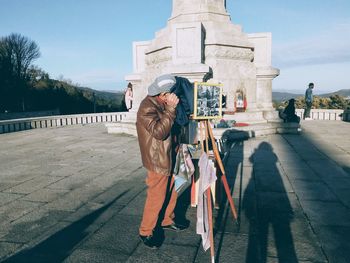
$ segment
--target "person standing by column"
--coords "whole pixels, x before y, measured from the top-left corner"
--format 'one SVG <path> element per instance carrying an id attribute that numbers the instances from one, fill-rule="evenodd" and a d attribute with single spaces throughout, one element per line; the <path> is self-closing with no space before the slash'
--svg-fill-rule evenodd
<path id="1" fill-rule="evenodd" d="M 157 236 L 153 234 L 159 220 L 163 229 L 178 231 L 183 230 L 188 227 L 174 223 L 174 212 L 177 196 L 176 192 L 173 188 L 174 180 L 172 176 L 172 142 L 171 131 L 176 115 L 176 107 L 179 102 L 179 98 L 174 93 L 170 93 L 170 90 L 176 82 L 175 77 L 169 74 L 160 76 L 149 86 L 146 98 L 141 103 L 137 115 L 137 120 L 136 125 L 143 166 L 147 169 L 147 176 L 146 180 L 147 190 L 147 195 L 144 208 L 143 216 L 139 230 L 139 234 L 140 238 L 145 245 L 150 248 L 158 248 Z M 159 219 L 162 208 L 165 209 L 164 218 Z M 166 196 L 170 196 L 169 201 L 164 205 Z"/>
<path id="2" fill-rule="evenodd" d="M 304 120 L 311 120 L 310 114 L 313 101 L 313 93 L 314 83 L 309 83 L 308 89 L 306 90 L 305 95 L 305 105 L 306 103 L 304 115 Z"/>
<path id="3" fill-rule="evenodd" d="M 125 92 L 125 101 L 126 107 L 128 111 L 132 108 L 133 94 L 132 84 L 129 81 L 127 88 Z"/>

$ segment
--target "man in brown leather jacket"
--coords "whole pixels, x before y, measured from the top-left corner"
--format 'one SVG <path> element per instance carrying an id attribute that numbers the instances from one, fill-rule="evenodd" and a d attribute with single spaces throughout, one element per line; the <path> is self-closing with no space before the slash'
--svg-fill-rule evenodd
<path id="1" fill-rule="evenodd" d="M 174 222 L 174 210 L 176 203 L 177 195 L 175 190 L 171 191 L 168 186 L 172 186 L 174 182 L 172 175 L 172 156 L 171 158 L 172 146 L 171 129 L 176 116 L 176 107 L 179 101 L 178 97 L 169 91 L 176 82 L 175 76 L 170 75 L 161 75 L 148 87 L 148 94 L 145 99 L 141 102 L 137 115 L 137 120 L 136 124 L 140 149 L 143 165 L 147 170 L 147 176 L 146 183 L 148 187 L 147 194 L 142 221 L 139 230 L 140 237 L 144 244 L 152 249 L 158 247 L 157 238 L 153 234 L 159 219 L 159 215 L 164 203 L 166 195 L 169 194 L 170 198 L 165 210 L 164 218 L 161 223 L 162 228 L 172 230 L 179 231 L 185 229 L 185 226 L 179 225 Z"/>

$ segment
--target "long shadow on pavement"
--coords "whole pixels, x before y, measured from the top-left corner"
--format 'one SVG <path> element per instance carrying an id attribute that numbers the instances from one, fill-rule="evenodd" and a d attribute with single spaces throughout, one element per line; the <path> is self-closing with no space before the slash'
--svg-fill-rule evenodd
<path id="1" fill-rule="evenodd" d="M 253 173 L 248 184 L 247 190 L 254 184 L 256 189 L 258 222 L 259 250 L 257 251 L 256 242 L 251 240 L 252 234 L 249 232 L 249 240 L 246 258 L 246 262 L 263 262 L 267 262 L 268 250 L 270 237 L 269 236 L 269 230 L 271 229 L 273 233 L 273 239 L 277 254 L 278 262 L 286 262 L 297 263 L 298 261 L 296 253 L 290 224 L 294 214 L 293 209 L 291 205 L 280 173 L 276 165 L 278 159 L 271 145 L 266 142 L 262 142 L 250 157 L 250 160 L 253 164 Z M 251 209 L 250 193 L 248 191 L 243 198 L 243 208 L 249 221 L 254 217 L 254 210 Z M 256 254 L 259 254 L 260 259 L 257 261 Z"/>
<path id="2" fill-rule="evenodd" d="M 110 207 L 119 199 L 126 194 L 128 190 L 119 195 L 106 205 L 91 213 L 56 233 L 47 239 L 43 241 L 34 247 L 20 252 L 5 260 L 4 263 L 18 263 L 22 262 L 31 263 L 48 262 L 53 263 L 57 263 L 61 262 L 70 255 L 76 245 L 80 243 L 83 239 L 89 235 L 89 232 L 85 230 L 97 219 Z"/>
<path id="3" fill-rule="evenodd" d="M 235 191 L 234 196 L 235 204 L 238 211 L 238 224 L 232 228 L 232 216 L 231 211 L 227 204 L 227 199 L 225 193 L 221 190 L 222 199 L 220 203 L 220 208 L 217 215 L 215 228 L 218 242 L 215 261 L 225 260 L 227 252 L 221 250 L 227 248 L 225 242 L 229 241 L 226 236 L 229 232 L 234 231 L 235 238 L 245 240 L 244 236 L 247 236 L 247 243 L 245 254 L 240 259 L 248 263 L 267 262 L 269 245 L 273 239 L 277 252 L 278 262 L 298 262 L 294 245 L 290 223 L 293 218 L 293 209 L 290 203 L 281 175 L 278 170 L 276 165 L 278 159 L 271 145 L 263 141 L 249 158 L 250 163 L 253 164 L 251 175 L 248 171 L 245 162 L 249 161 L 244 158 L 244 146 L 246 137 L 242 139 L 229 138 L 235 133 L 228 133 L 223 135 L 224 143 L 224 152 L 226 152 L 224 159 L 226 176 L 231 190 Z M 273 237 L 269 234 L 269 229 L 272 229 Z"/>
<path id="4" fill-rule="evenodd" d="M 234 188 L 239 190 L 238 199 L 235 199 L 235 205 L 238 210 L 238 225 L 240 221 L 240 215 L 243 184 L 242 186 L 243 174 L 244 144 L 244 141 L 248 139 L 249 135 L 247 132 L 239 131 L 239 136 L 236 130 L 227 130 L 222 137 L 222 144 L 223 162 L 229 187 L 231 190 L 231 197 L 234 190 Z M 219 262 L 224 240 L 224 237 L 228 220 L 234 220 L 231 210 L 227 202 L 227 197 L 222 184 L 218 184 L 216 190 L 219 197 L 218 204 L 219 202 L 219 209 L 215 221 L 214 235 L 219 235 L 219 242 L 217 248 L 215 262 Z M 237 180 L 237 176 L 239 176 L 238 186 L 234 186 Z M 239 231 L 239 224 L 237 229 L 234 230 Z"/>

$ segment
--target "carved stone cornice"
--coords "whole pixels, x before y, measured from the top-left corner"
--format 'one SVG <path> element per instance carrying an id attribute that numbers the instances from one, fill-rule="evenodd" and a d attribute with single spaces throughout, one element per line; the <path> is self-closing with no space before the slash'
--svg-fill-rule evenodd
<path id="1" fill-rule="evenodd" d="M 280 74 L 280 70 L 276 68 L 270 67 L 258 67 L 257 70 L 257 78 L 261 78 L 261 79 L 265 78 L 268 79 L 272 79 L 276 77 Z"/>
<path id="2" fill-rule="evenodd" d="M 225 59 L 240 60 L 252 62 L 254 59 L 254 52 L 249 48 L 243 48 L 231 46 L 210 45 L 206 45 L 205 48 L 205 57 L 206 59 L 211 58 L 218 58 Z"/>
<path id="3" fill-rule="evenodd" d="M 155 51 L 156 52 L 148 53 L 146 56 L 146 61 L 145 61 L 147 66 L 150 66 L 164 62 L 169 61 L 172 59 L 172 48 L 170 47 L 166 47 L 166 48 Z"/>

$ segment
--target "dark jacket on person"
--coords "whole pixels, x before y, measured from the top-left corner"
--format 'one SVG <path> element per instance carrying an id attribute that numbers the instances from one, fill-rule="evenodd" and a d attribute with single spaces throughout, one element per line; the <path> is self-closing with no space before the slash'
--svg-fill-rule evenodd
<path id="1" fill-rule="evenodd" d="M 176 78 L 176 84 L 172 87 L 170 91 L 171 93 L 175 93 L 178 97 L 179 98 L 179 102 L 176 108 L 176 117 L 175 121 L 178 125 L 183 126 L 187 125 L 189 122 L 189 115 L 193 113 L 194 109 L 194 88 L 192 83 L 187 79 L 182 77 L 177 77 L 176 75 L 175 80 Z"/>
<path id="2" fill-rule="evenodd" d="M 284 116 L 284 119 L 288 122 L 295 122 L 299 123 L 300 121 L 300 117 L 298 117 L 295 113 L 295 101 L 294 99 L 290 99 L 288 104 L 283 112 Z"/>
<path id="3" fill-rule="evenodd" d="M 136 125 L 139 143 L 143 165 L 147 170 L 168 176 L 171 174 L 172 162 L 172 146 L 171 129 L 175 120 L 176 112 L 175 108 L 163 103 L 155 96 L 147 96 L 141 103 L 137 115 L 137 120 Z"/>

